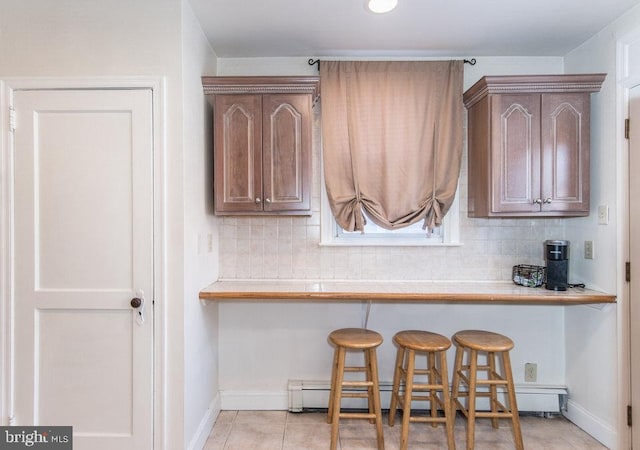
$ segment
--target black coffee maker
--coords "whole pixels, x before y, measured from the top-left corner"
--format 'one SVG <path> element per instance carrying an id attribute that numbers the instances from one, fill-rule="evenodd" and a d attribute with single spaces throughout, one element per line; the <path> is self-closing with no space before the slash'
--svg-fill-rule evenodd
<path id="1" fill-rule="evenodd" d="M 563 240 L 547 240 L 545 243 L 546 275 L 546 289 L 559 291 L 563 291 L 567 290 L 568 284 L 568 267 L 569 241 Z"/>

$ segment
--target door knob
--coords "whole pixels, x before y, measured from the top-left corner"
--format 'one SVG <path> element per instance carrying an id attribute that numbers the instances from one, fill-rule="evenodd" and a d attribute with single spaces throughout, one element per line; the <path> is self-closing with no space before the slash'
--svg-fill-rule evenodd
<path id="1" fill-rule="evenodd" d="M 137 325 L 143 325 L 145 320 L 144 313 L 145 306 L 144 293 L 143 289 L 139 289 L 136 293 L 137 297 L 131 298 L 130 304 L 132 308 L 136 309 L 136 314 L 135 314 Z"/>

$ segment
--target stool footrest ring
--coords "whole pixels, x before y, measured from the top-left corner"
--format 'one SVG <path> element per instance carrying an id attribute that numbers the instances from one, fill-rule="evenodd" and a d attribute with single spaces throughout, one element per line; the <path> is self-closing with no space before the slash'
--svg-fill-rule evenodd
<path id="1" fill-rule="evenodd" d="M 339 418 L 365 419 L 376 419 L 377 415 L 374 413 L 368 413 L 348 412 L 340 412 L 339 414 Z"/>

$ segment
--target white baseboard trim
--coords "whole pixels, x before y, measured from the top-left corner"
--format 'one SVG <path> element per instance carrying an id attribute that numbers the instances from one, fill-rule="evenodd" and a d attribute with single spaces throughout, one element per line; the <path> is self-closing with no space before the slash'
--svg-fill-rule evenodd
<path id="1" fill-rule="evenodd" d="M 600 418 L 595 416 L 589 412 L 579 404 L 569 399 L 567 403 L 567 409 L 564 413 L 565 417 L 596 439 L 608 448 L 612 449 L 616 447 L 616 440 L 617 436 L 616 431 L 610 424 L 603 422 Z"/>
<path id="2" fill-rule="evenodd" d="M 202 450 L 204 447 L 216 420 L 221 410 L 220 394 L 218 394 L 212 401 L 199 424 L 197 429 L 188 446 L 188 450 Z"/>
<path id="3" fill-rule="evenodd" d="M 235 391 L 229 390 L 221 391 L 222 405 L 222 410 L 279 410 L 300 411 L 304 409 L 327 408 L 330 382 L 326 380 L 288 380 L 288 391 Z M 566 395 L 567 391 L 565 386 L 528 385 L 516 385 L 516 390 L 518 406 L 521 411 L 554 412 L 560 412 L 559 396 Z M 388 408 L 392 382 L 380 382 L 380 390 L 382 409 Z M 345 399 L 343 406 L 349 408 L 355 408 L 364 406 L 359 403 L 364 401 L 360 399 Z M 483 408 L 485 399 L 481 399 L 478 404 L 478 408 Z"/>
<path id="4" fill-rule="evenodd" d="M 515 384 L 518 409 L 525 412 L 559 413 L 562 398 L 568 393 L 565 386 L 531 384 Z M 288 384 L 289 396 L 289 410 L 295 412 L 310 408 L 322 408 L 327 406 L 329 396 L 330 382 L 326 380 L 289 380 Z M 392 381 L 380 381 L 380 392 L 381 405 L 384 410 L 389 407 Z M 361 408 L 366 407 L 366 401 L 362 399 L 344 399 L 342 406 L 348 408 Z M 488 399 L 482 398 L 477 401 L 478 409 L 490 409 Z M 498 394 L 503 404 L 508 403 L 503 393 Z"/>
<path id="5" fill-rule="evenodd" d="M 288 410 L 288 391 L 236 391 L 226 390 L 221 392 L 221 410 Z"/>

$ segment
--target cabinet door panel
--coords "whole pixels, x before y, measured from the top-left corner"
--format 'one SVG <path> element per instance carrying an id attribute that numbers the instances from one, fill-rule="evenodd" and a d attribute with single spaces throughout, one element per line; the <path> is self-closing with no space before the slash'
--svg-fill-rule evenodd
<path id="1" fill-rule="evenodd" d="M 523 95 L 497 95 L 493 100 L 492 111 L 493 119 L 492 140 L 493 144 L 492 157 L 492 169 L 493 185 L 492 212 L 511 212 L 515 213 L 539 211 L 539 205 L 534 201 L 540 197 L 539 189 L 540 177 L 540 94 L 525 94 Z"/>
<path id="2" fill-rule="evenodd" d="M 265 211 L 285 211 L 306 210 L 310 209 L 310 194 L 308 188 L 308 179 L 310 175 L 310 126 L 311 100 L 308 95 L 285 94 L 281 95 L 264 95 L 263 100 L 263 155 L 264 179 Z"/>
<path id="3" fill-rule="evenodd" d="M 589 211 L 589 94 L 543 94 L 542 99 L 542 169 L 543 177 L 541 189 L 541 194 L 546 201 L 543 205 L 543 211 L 585 212 Z"/>
<path id="4" fill-rule="evenodd" d="M 215 98 L 214 114 L 215 168 L 215 192 L 216 212 L 245 212 L 262 211 L 262 158 L 261 154 L 262 136 L 262 117 L 261 113 L 262 105 L 261 96 L 249 95 L 220 95 Z"/>

